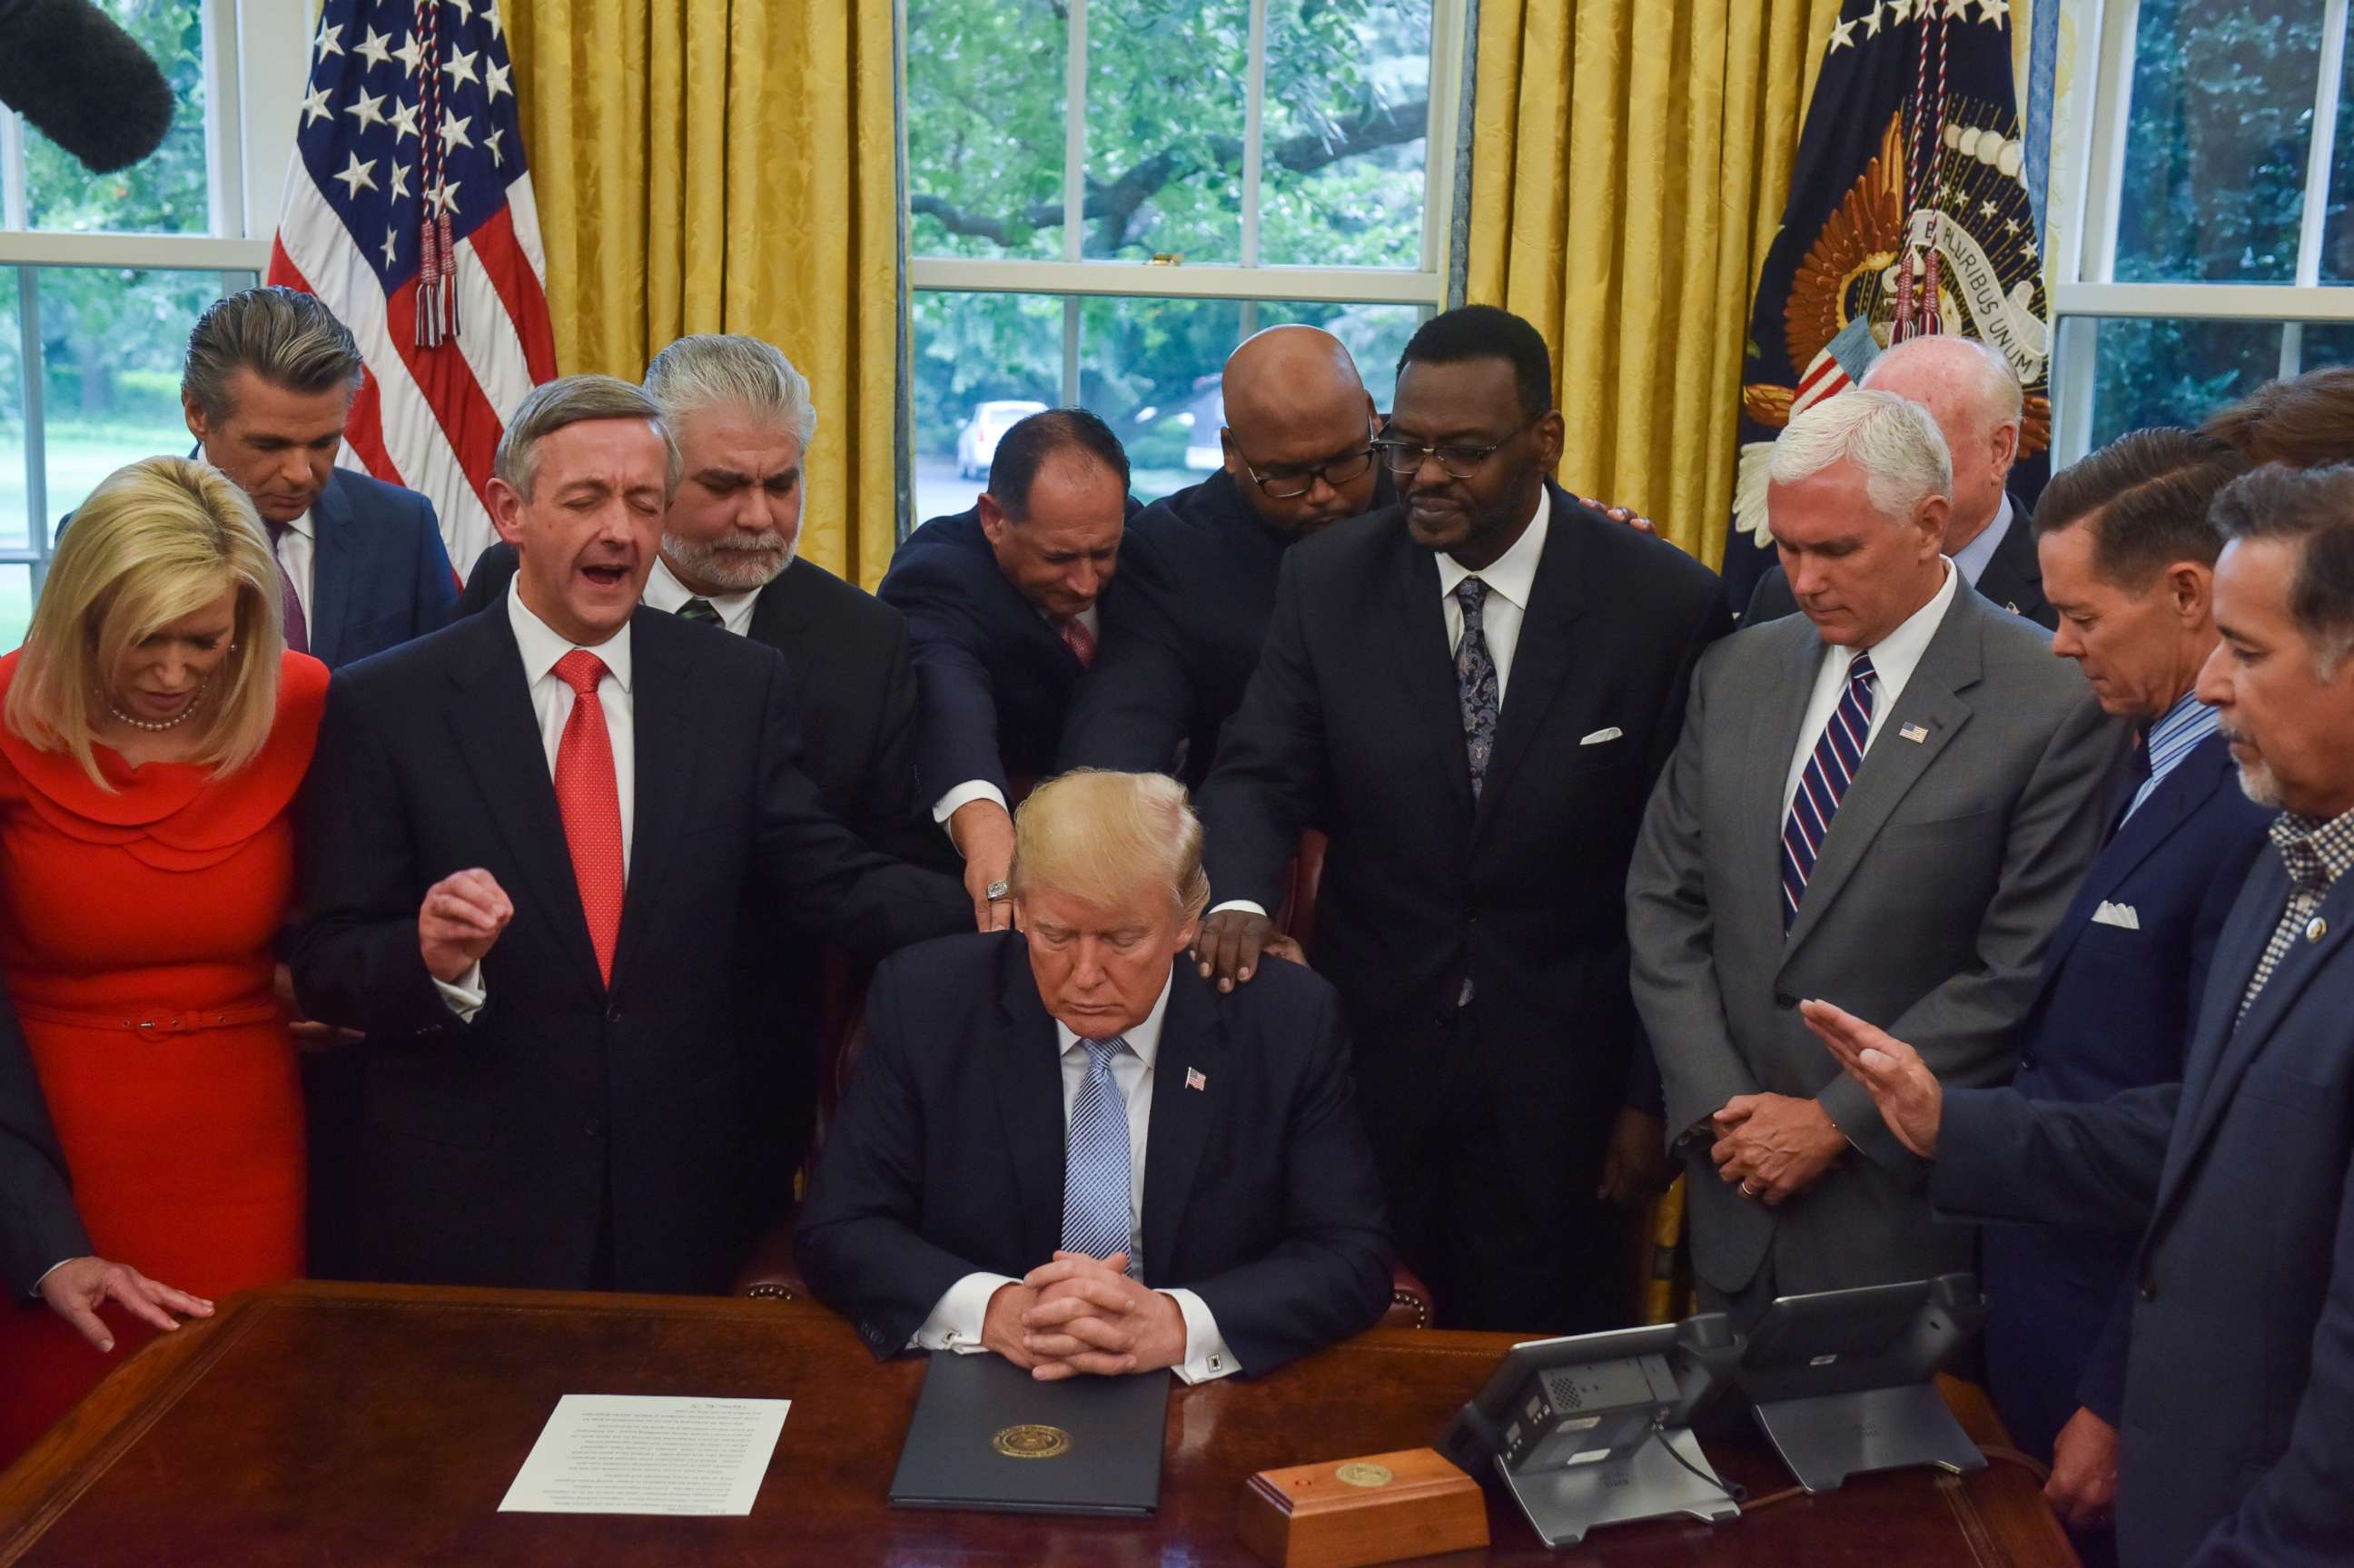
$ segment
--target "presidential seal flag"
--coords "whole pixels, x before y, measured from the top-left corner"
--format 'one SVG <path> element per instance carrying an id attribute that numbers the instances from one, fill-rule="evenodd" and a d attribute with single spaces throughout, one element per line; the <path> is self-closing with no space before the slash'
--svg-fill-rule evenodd
<path id="1" fill-rule="evenodd" d="M 1925 332 L 1959 333 L 2000 349 L 2026 388 L 2025 429 L 2011 488 L 2031 502 L 2048 474 L 2050 333 L 2013 69 L 2009 0 L 1846 0 L 1829 42 L 1804 125 L 1782 223 L 1763 266 L 1750 319 L 1734 517 L 1723 566 L 1727 591 L 1737 612 L 1774 558 L 1765 510 L 1767 453 L 1791 415 L 1852 385 L 1888 344 Z"/>
<path id="2" fill-rule="evenodd" d="M 504 415 L 556 371 L 541 242 L 501 17 L 493 0 L 327 0 L 319 23 L 268 281 L 317 294 L 354 333 L 366 363 L 366 379 L 346 429 L 341 463 L 428 495 L 440 515 L 450 559 L 464 571 L 493 537 L 483 496 Z"/>

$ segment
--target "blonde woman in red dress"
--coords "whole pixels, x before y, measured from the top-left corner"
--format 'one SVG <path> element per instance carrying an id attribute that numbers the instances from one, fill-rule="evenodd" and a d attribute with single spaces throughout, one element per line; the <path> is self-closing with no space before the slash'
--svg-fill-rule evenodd
<path id="1" fill-rule="evenodd" d="M 0 1465 L 16 1456 L 133 1348 L 228 1292 L 302 1274 L 304 1149 L 300 1083 L 287 1012 L 277 999 L 272 942 L 289 915 L 294 861 L 289 810 L 310 760 L 328 681 L 323 665 L 284 649 L 277 566 L 250 503 L 226 477 L 200 462 L 157 457 L 118 471 L 84 503 L 61 542 L 23 649 L 0 660 L 0 973 L 26 1048 L 0 1039 L 0 1155 L 34 1177 L 0 1194 L 0 1260 L 20 1301 L 0 1310 Z"/>

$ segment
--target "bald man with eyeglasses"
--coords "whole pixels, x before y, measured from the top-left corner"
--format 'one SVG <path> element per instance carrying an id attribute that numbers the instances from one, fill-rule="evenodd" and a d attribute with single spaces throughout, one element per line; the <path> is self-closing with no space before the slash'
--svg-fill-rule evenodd
<path id="1" fill-rule="evenodd" d="M 1129 520 L 1121 555 L 1122 591 L 1106 601 L 1099 655 L 1076 692 L 1061 742 L 1060 765 L 1177 773 L 1194 785 L 1207 775 L 1221 727 L 1238 705 L 1264 641 L 1281 563 L 1294 544 L 1337 523 L 1394 502 L 1394 485 L 1373 455 L 1375 408 L 1345 346 L 1320 328 L 1289 324 L 1266 328 L 1235 349 L 1223 371 L 1223 467 L 1206 480 L 1158 501 Z"/>

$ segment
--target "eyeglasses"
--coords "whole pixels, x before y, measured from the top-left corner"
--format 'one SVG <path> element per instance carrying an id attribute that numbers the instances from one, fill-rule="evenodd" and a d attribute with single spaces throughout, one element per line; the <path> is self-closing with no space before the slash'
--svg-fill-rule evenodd
<path id="1" fill-rule="evenodd" d="M 1335 458 L 1303 471 L 1288 471 L 1262 476 L 1245 456 L 1243 464 L 1254 483 L 1270 499 L 1293 499 L 1310 493 L 1320 477 L 1326 485 L 1336 490 L 1363 474 L 1372 462 L 1374 450 L 1370 446 Z M 1235 450 L 1241 456 L 1238 443 Z"/>
<path id="2" fill-rule="evenodd" d="M 1372 448 L 1394 474 L 1404 476 L 1414 474 L 1427 458 L 1436 457 L 1445 473 L 1456 479 L 1471 479 L 1490 456 L 1529 427 L 1526 423 L 1498 442 L 1483 446 L 1461 445 L 1431 446 L 1390 440 L 1376 440 Z"/>

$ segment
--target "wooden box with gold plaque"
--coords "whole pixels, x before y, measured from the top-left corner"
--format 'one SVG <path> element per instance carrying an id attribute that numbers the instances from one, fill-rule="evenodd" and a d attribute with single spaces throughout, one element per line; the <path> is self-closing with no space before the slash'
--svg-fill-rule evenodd
<path id="1" fill-rule="evenodd" d="M 1237 1525 L 1245 1544 L 1265 1560 L 1284 1568 L 1346 1568 L 1482 1547 L 1489 1543 L 1486 1507 L 1479 1485 L 1433 1449 L 1425 1447 L 1260 1472 L 1245 1482 Z"/>

